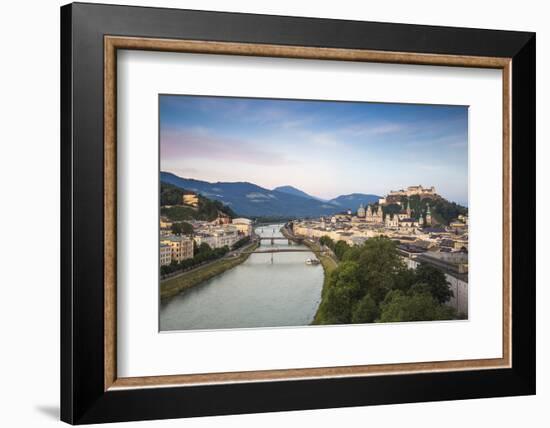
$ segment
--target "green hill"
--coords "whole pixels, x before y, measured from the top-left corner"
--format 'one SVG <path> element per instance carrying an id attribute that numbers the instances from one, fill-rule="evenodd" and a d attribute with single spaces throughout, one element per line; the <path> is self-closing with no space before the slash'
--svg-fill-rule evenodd
<path id="1" fill-rule="evenodd" d="M 429 203 L 432 217 L 432 222 L 436 224 L 448 225 L 452 221 L 456 219 L 460 214 L 466 215 L 469 213 L 467 208 L 438 196 L 432 198 L 426 197 L 421 198 L 417 195 L 414 195 L 408 198 L 411 210 L 412 210 L 412 217 L 418 219 L 422 213 L 423 216 Z M 407 202 L 407 197 L 402 197 L 401 203 L 404 208 Z"/>
<path id="2" fill-rule="evenodd" d="M 439 196 L 433 197 L 426 197 L 420 198 L 417 194 L 408 198 L 413 218 L 419 219 L 421 214 L 425 219 L 425 214 L 428 203 L 429 204 L 432 217 L 432 223 L 434 224 L 447 225 L 461 214 L 466 215 L 468 214 L 468 209 L 458 204 L 449 201 Z M 401 205 L 395 203 L 383 206 L 383 210 L 385 215 L 398 213 L 406 207 L 407 201 L 407 197 L 403 196 L 400 201 Z"/>
<path id="3" fill-rule="evenodd" d="M 218 201 L 211 200 L 198 194 L 198 207 L 193 207 L 182 204 L 183 195 L 193 193 L 170 184 L 161 182 L 160 199 L 161 211 L 161 215 L 166 217 L 172 221 L 198 220 L 211 221 L 215 220 L 221 212 L 232 218 L 237 216 L 229 207 Z"/>

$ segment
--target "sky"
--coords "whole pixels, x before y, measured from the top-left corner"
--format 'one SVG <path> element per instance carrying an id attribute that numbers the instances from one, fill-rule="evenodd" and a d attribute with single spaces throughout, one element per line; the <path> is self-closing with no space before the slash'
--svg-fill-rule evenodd
<path id="1" fill-rule="evenodd" d="M 398 190 L 411 185 L 435 186 L 437 193 L 450 200 L 467 205 L 468 197 L 468 109 L 464 106 L 424 105 L 357 102 L 315 101 L 175 95 L 160 95 L 160 167 L 179 176 L 212 182 L 228 182 L 247 181 L 269 189 L 284 185 L 291 185 L 317 197 L 329 199 L 345 194 L 358 193 L 385 195 L 391 190 Z"/>

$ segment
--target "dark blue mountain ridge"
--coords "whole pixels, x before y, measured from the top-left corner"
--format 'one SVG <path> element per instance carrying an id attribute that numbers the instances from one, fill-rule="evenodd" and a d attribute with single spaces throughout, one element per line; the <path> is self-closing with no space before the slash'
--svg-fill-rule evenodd
<path id="1" fill-rule="evenodd" d="M 354 212 L 362 203 L 364 206 L 375 203 L 382 197 L 373 194 L 351 193 L 353 194 L 341 195 L 336 198 L 329 200 L 328 203 L 339 206 L 342 209 L 350 209 Z"/>
<path id="2" fill-rule="evenodd" d="M 320 198 L 310 195 L 307 193 L 293 186 L 287 185 L 283 186 L 279 186 L 272 189 L 274 191 L 281 192 L 297 196 L 301 196 L 306 198 L 313 199 L 326 202 Z"/>
<path id="3" fill-rule="evenodd" d="M 218 182 L 212 183 L 193 179 L 183 178 L 168 172 L 160 172 L 160 181 L 171 184 L 180 188 L 196 192 L 207 198 L 220 201 L 228 206 L 240 215 L 250 217 L 268 216 L 293 217 L 314 217 L 334 214 L 349 208 L 355 211 L 359 205 L 339 204 L 337 197 L 336 203 L 326 202 L 310 197 L 290 193 L 274 189 L 270 190 L 248 182 Z M 297 189 L 298 192 L 303 192 Z"/>

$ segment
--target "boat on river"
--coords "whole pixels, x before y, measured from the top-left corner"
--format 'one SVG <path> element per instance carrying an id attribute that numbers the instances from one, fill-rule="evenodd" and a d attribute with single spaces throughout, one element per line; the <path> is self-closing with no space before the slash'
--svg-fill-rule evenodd
<path id="1" fill-rule="evenodd" d="M 316 265 L 320 264 L 320 261 L 317 259 L 308 258 L 305 263 L 308 265 Z"/>

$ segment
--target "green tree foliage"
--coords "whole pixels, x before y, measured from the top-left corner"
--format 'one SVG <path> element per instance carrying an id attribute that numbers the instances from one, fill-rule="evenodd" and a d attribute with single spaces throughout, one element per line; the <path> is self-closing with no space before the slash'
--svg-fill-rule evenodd
<path id="1" fill-rule="evenodd" d="M 368 291 L 377 304 L 384 298 L 387 292 L 395 287 L 396 275 L 406 268 L 396 250 L 396 244 L 388 238 L 382 237 L 378 237 L 366 241 L 362 246 L 354 247 L 345 253 L 344 260 L 356 261 L 359 265 L 359 278 L 365 295 Z"/>
<path id="2" fill-rule="evenodd" d="M 340 264 L 331 273 L 327 280 L 316 319 L 321 324 L 362 323 L 381 321 L 397 321 L 447 319 L 456 318 L 454 311 L 443 305 L 452 295 L 444 274 L 432 266 L 422 264 L 415 270 L 407 269 L 398 253 L 394 242 L 384 236 L 367 240 L 362 246 L 348 247 L 344 252 Z"/>
<path id="3" fill-rule="evenodd" d="M 352 323 L 371 323 L 378 319 L 379 315 L 379 310 L 378 306 L 372 297 L 367 293 L 353 308 L 352 313 Z"/>
<path id="4" fill-rule="evenodd" d="M 429 293 L 423 292 L 417 292 L 405 293 L 400 290 L 392 290 L 386 297 L 380 306 L 381 310 L 379 322 L 394 322 L 417 321 L 448 320 L 456 318 L 456 314 L 453 308 L 439 304 Z"/>
<path id="5" fill-rule="evenodd" d="M 342 260 L 346 252 L 351 248 L 345 241 L 339 240 L 334 246 L 333 250 L 338 260 Z"/>
<path id="6" fill-rule="evenodd" d="M 245 245 L 249 243 L 250 243 L 251 239 L 250 236 L 245 236 L 233 244 L 231 248 L 233 250 L 240 248 Z"/>
<path id="7" fill-rule="evenodd" d="M 180 235 L 184 234 L 187 235 L 192 235 L 193 233 L 193 229 L 192 225 L 186 222 L 174 222 L 171 227 L 171 230 L 173 234 Z"/>
<path id="8" fill-rule="evenodd" d="M 357 263 L 349 261 L 350 262 L 342 262 L 330 275 L 330 286 L 327 290 L 326 298 L 322 301 L 320 310 L 323 312 L 323 324 L 335 324 L 350 323 L 352 319 L 352 306 L 354 301 L 360 298 L 360 285 L 358 279 L 358 273 L 359 267 Z"/>
<path id="9" fill-rule="evenodd" d="M 319 239 L 319 243 L 333 250 L 335 246 L 335 244 L 333 240 L 329 237 L 327 236 L 323 236 Z"/>
<path id="10" fill-rule="evenodd" d="M 184 191 L 180 189 L 175 186 L 165 183 L 161 183 L 160 198 L 160 206 L 171 205 L 169 206 L 176 205 L 181 205 L 183 201 L 183 197 Z"/>
<path id="11" fill-rule="evenodd" d="M 430 294 L 441 304 L 449 301 L 453 294 L 452 290 L 450 289 L 444 273 L 431 265 L 422 262 L 416 269 L 414 273 L 415 273 L 414 283 L 423 285 L 426 291 Z"/>
<path id="12" fill-rule="evenodd" d="M 390 204 L 383 206 L 383 211 L 384 215 L 391 215 L 389 216 L 399 213 L 402 209 L 402 207 L 398 204 Z"/>
<path id="13" fill-rule="evenodd" d="M 468 209 L 458 204 L 442 199 L 438 199 L 430 203 L 431 211 L 433 216 L 447 225 L 453 220 L 454 220 L 460 215 L 468 215 Z"/>
<path id="14" fill-rule="evenodd" d="M 467 215 L 468 209 L 454 202 L 451 202 L 443 198 L 437 197 L 420 198 L 420 195 L 414 195 L 407 198 L 406 196 L 401 196 L 400 201 L 404 210 L 408 201 L 412 214 L 413 218 L 418 219 L 425 214 L 428 205 L 429 203 L 433 223 L 440 223 L 446 225 L 457 218 L 460 214 Z"/>

